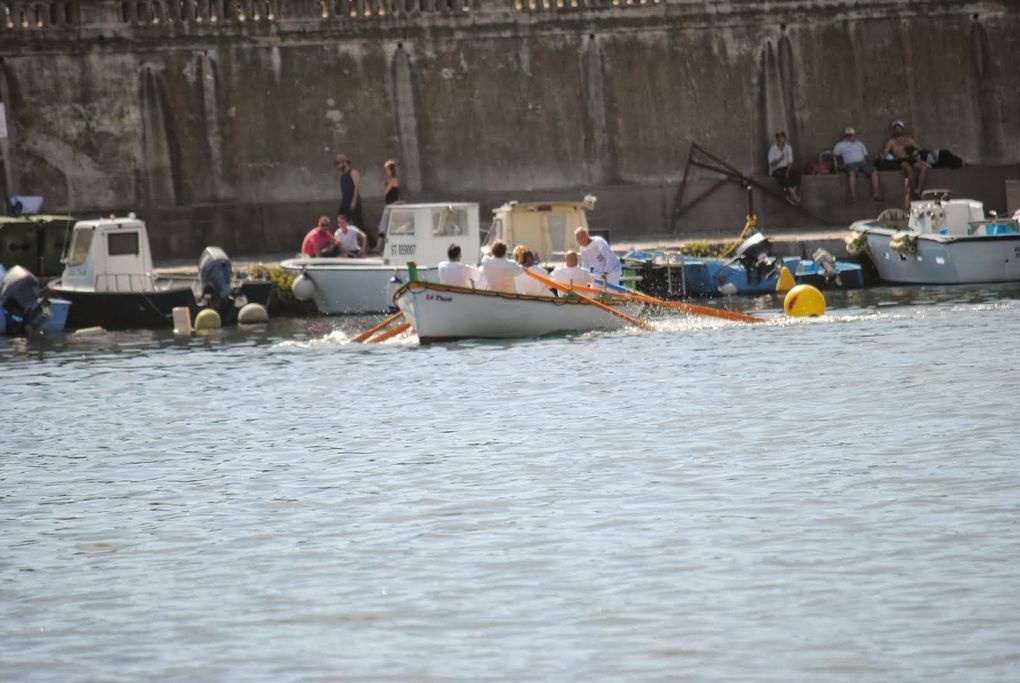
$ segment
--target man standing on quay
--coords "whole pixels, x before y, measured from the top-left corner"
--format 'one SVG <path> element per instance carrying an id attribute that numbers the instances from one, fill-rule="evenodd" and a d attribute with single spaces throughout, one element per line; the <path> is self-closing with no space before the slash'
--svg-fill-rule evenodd
<path id="1" fill-rule="evenodd" d="M 360 193 L 360 173 L 352 167 L 350 160 L 345 154 L 338 154 L 335 161 L 337 169 L 341 172 L 340 183 L 340 202 L 337 214 L 344 216 L 350 224 L 360 227 L 365 226 L 362 214 L 362 205 Z"/>

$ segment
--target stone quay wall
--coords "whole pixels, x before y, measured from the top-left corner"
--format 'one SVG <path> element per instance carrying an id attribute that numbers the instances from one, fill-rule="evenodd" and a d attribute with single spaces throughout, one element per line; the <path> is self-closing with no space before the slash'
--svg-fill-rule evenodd
<path id="1" fill-rule="evenodd" d="M 593 220 L 619 238 L 740 230 L 746 205 L 743 192 L 732 184 L 675 221 L 676 195 L 692 141 L 748 174 L 764 175 L 773 132 L 785 129 L 801 163 L 812 161 L 852 124 L 873 153 L 882 147 L 891 120 L 902 117 L 924 145 L 951 149 L 977 168 L 946 173 L 938 182 L 974 187 L 993 208 L 1005 208 L 1004 179 L 1016 176 L 1020 153 L 1020 10 L 1016 1 L 880 0 L 516 0 L 0 0 L 0 91 L 7 137 L 0 137 L 0 191 L 45 196 L 45 209 L 82 215 L 134 211 L 148 221 L 157 257 L 196 257 L 206 243 L 240 254 L 295 250 L 319 214 L 336 211 L 338 186 L 333 154 L 346 152 L 362 174 L 368 228 L 377 219 L 382 201 L 382 162 L 396 159 L 406 195 L 413 200 L 474 200 L 486 209 L 510 199 L 577 198 L 591 192 L 600 198 Z M 804 201 L 813 214 L 834 225 L 877 212 L 867 201 L 848 205 L 843 182 L 837 176 L 807 178 Z M 756 202 L 769 229 L 815 225 L 819 221 L 762 196 Z M 686 189 L 688 199 L 714 186 L 713 174 L 694 168 Z M 891 205 L 903 204 L 898 173 L 882 177 Z"/>

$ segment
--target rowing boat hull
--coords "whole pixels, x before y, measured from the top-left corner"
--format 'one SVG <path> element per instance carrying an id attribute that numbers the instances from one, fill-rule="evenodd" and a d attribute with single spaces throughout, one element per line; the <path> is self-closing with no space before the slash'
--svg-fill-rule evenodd
<path id="1" fill-rule="evenodd" d="M 399 290 L 394 300 L 407 320 L 416 330 L 421 344 L 472 338 L 495 339 L 522 338 L 595 330 L 615 330 L 628 326 L 629 322 L 610 312 L 576 298 L 533 296 L 461 288 L 425 282 L 414 282 Z M 642 306 L 633 304 L 614 308 L 629 315 L 636 313 Z"/>

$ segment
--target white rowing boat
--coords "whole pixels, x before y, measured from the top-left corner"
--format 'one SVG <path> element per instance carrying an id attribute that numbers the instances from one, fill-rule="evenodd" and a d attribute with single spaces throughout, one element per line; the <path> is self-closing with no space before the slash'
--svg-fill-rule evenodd
<path id="1" fill-rule="evenodd" d="M 409 324 L 414 328 L 421 343 L 450 341 L 468 338 L 500 339 L 537 337 L 551 334 L 620 329 L 632 325 L 624 316 L 632 316 L 642 309 L 640 303 L 612 304 L 612 311 L 577 296 L 537 296 L 482 290 L 469 289 L 430 282 L 414 281 L 403 286 L 395 295 L 395 302 Z"/>

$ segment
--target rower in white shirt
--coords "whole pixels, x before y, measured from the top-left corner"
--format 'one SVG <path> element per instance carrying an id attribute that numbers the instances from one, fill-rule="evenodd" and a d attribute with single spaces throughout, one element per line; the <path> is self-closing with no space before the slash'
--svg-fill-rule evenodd
<path id="1" fill-rule="evenodd" d="M 447 250 L 448 260 L 440 262 L 438 266 L 439 281 L 443 284 L 471 288 L 477 287 L 481 272 L 474 266 L 461 263 L 461 247 L 455 243 L 451 243 Z"/>
<path id="2" fill-rule="evenodd" d="M 482 260 L 480 267 L 481 272 L 485 279 L 487 289 L 512 293 L 516 293 L 515 278 L 524 273 L 524 267 L 506 258 L 507 244 L 501 240 L 497 240 L 491 247 L 491 255 L 485 256 Z"/>
<path id="3" fill-rule="evenodd" d="M 548 271 L 535 263 L 535 254 L 526 247 L 518 247 L 515 251 L 515 260 L 527 271 L 515 279 L 516 291 L 521 294 L 540 296 L 551 296 L 552 293 L 547 285 L 529 275 L 528 272 L 533 272 L 544 278 L 548 278 Z M 521 250 L 518 257 L 518 249 Z"/>
<path id="4" fill-rule="evenodd" d="M 552 272 L 550 276 L 554 281 L 570 286 L 590 286 L 592 282 L 592 275 L 578 265 L 579 256 L 576 251 L 571 250 L 566 253 L 565 258 L 565 265 L 557 266 Z"/>

